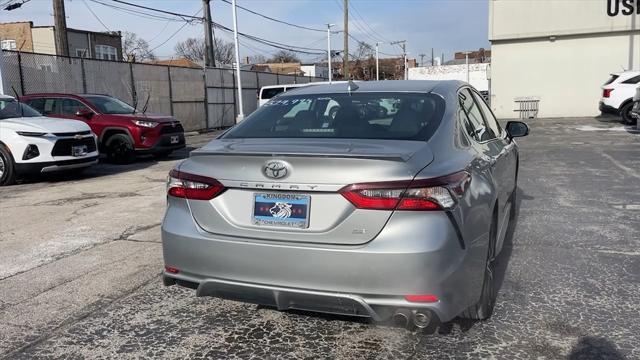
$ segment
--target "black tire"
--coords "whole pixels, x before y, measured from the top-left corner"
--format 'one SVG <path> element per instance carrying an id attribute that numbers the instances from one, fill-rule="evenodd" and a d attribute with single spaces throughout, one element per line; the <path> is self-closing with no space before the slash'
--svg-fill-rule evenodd
<path id="1" fill-rule="evenodd" d="M 464 318 L 476 320 L 486 320 L 491 316 L 495 303 L 496 298 L 495 287 L 495 252 L 497 233 L 497 220 L 495 215 L 491 225 L 489 244 L 488 247 L 483 283 L 480 300 L 475 304 L 465 310 L 460 316 Z"/>
<path id="2" fill-rule="evenodd" d="M 0 186 L 11 185 L 15 183 L 16 179 L 16 175 L 14 167 L 14 163 L 13 158 L 10 152 L 0 143 Z"/>
<path id="3" fill-rule="evenodd" d="M 620 110 L 620 115 L 624 124 L 628 125 L 632 125 L 636 124 L 637 120 L 637 119 L 633 118 L 631 114 L 631 110 L 632 110 L 634 104 L 635 103 L 631 102 L 623 106 Z"/>
<path id="4" fill-rule="evenodd" d="M 135 160 L 135 152 L 134 145 L 131 139 L 127 135 L 123 134 L 115 134 L 108 138 L 106 142 L 106 146 L 107 156 L 109 161 L 118 164 L 129 164 Z"/>
<path id="5" fill-rule="evenodd" d="M 157 159 L 165 159 L 169 157 L 172 153 L 174 151 L 165 151 L 161 152 L 155 153 L 152 155 Z"/>

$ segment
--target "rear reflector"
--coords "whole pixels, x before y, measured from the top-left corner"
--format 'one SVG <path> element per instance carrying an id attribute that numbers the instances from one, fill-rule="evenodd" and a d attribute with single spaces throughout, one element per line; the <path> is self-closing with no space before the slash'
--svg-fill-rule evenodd
<path id="1" fill-rule="evenodd" d="M 435 295 L 427 294 L 423 295 L 406 295 L 404 299 L 410 302 L 419 302 L 428 303 L 437 302 L 439 298 Z"/>
<path id="2" fill-rule="evenodd" d="M 609 98 L 611 94 L 614 89 L 603 89 L 603 98 Z"/>
<path id="3" fill-rule="evenodd" d="M 197 200 L 211 200 L 220 194 L 225 190 L 224 186 L 215 179 L 174 170 L 170 170 L 167 188 L 168 195 L 176 197 Z"/>
<path id="4" fill-rule="evenodd" d="M 165 266 L 165 271 L 169 273 L 176 274 L 180 272 L 181 271 L 177 268 L 166 265 Z"/>
<path id="5" fill-rule="evenodd" d="M 437 178 L 389 182 L 367 183 L 349 185 L 339 191 L 342 195 L 357 208 L 376 210 L 399 210 L 422 211 L 449 209 L 456 205 L 457 198 L 463 195 L 470 182 L 470 174 L 465 171 Z"/>

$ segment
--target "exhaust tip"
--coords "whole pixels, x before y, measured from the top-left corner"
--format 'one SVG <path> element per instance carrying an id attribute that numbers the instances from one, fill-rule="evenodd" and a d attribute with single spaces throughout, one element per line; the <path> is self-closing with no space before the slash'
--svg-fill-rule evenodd
<path id="1" fill-rule="evenodd" d="M 393 314 L 392 318 L 394 326 L 404 327 L 408 327 L 411 316 L 411 314 L 409 310 L 405 309 L 399 309 Z"/>
<path id="2" fill-rule="evenodd" d="M 432 321 L 432 316 L 431 312 L 422 312 L 418 311 L 414 313 L 413 318 L 413 324 L 417 327 L 422 329 L 428 327 Z"/>

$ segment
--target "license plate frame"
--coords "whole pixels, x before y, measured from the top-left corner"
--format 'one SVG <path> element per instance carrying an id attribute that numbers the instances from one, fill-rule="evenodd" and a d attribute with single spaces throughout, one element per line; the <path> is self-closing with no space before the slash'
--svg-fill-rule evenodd
<path id="1" fill-rule="evenodd" d="M 251 221 L 253 225 L 274 228 L 305 229 L 309 227 L 310 215 L 311 195 L 291 193 L 253 193 L 253 207 L 251 215 Z"/>
<path id="2" fill-rule="evenodd" d="M 86 156 L 88 152 L 88 146 L 86 145 L 75 145 L 71 147 L 71 154 L 72 156 L 77 157 Z"/>
<path id="3" fill-rule="evenodd" d="M 180 141 L 180 136 L 178 135 L 174 135 L 176 136 L 171 136 L 170 139 L 170 144 L 178 144 Z"/>

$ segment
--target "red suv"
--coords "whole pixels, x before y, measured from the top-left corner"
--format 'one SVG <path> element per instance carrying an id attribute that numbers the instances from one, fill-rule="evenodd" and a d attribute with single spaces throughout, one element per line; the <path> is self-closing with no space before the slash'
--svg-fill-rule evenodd
<path id="1" fill-rule="evenodd" d="M 100 151 L 106 153 L 109 160 L 118 163 L 128 163 L 134 160 L 136 154 L 151 154 L 157 157 L 167 157 L 173 150 L 185 148 L 184 130 L 179 121 L 169 116 L 150 115 L 138 111 L 133 107 L 109 95 L 90 94 L 37 93 L 24 96 L 20 99 L 46 116 L 79 120 L 86 122 L 98 137 Z"/>

